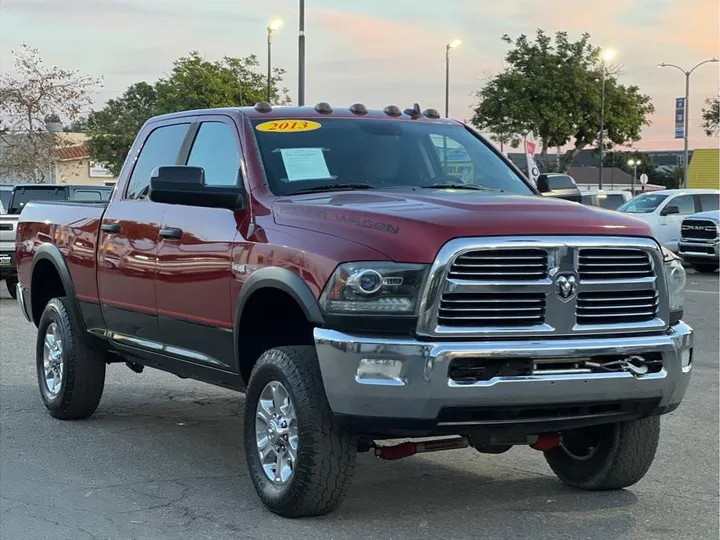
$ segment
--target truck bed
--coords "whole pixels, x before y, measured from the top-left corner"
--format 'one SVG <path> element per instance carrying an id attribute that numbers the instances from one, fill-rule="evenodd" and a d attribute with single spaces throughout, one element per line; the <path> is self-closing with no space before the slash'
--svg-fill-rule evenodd
<path id="1" fill-rule="evenodd" d="M 36 202 L 27 203 L 20 216 L 17 227 L 17 242 L 16 249 L 18 272 L 21 282 L 29 283 L 33 255 L 45 244 L 54 244 L 64 256 L 76 290 L 77 297 L 98 302 L 98 293 L 96 275 L 96 251 L 100 224 L 108 202 L 58 201 Z"/>

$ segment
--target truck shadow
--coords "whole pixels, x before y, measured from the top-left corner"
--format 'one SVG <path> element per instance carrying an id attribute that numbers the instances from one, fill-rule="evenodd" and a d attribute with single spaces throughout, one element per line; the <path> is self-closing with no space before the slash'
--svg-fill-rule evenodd
<path id="1" fill-rule="evenodd" d="M 417 456 L 394 462 L 376 460 L 371 453 L 360 454 L 352 484 L 342 505 L 335 513 L 319 518 L 290 521 L 275 516 L 265 510 L 255 495 L 245 467 L 242 434 L 242 397 L 231 393 L 199 398 L 194 394 L 179 391 L 165 397 L 144 395 L 107 396 L 95 416 L 84 424 L 82 429 L 115 432 L 122 437 L 121 445 L 129 445 L 145 455 L 163 454 L 181 481 L 192 492 L 193 479 L 227 479 L 231 482 L 219 481 L 217 491 L 207 493 L 207 481 L 202 491 L 206 497 L 203 506 L 217 509 L 212 519 L 224 521 L 229 530 L 234 530 L 252 516 L 273 521 L 290 531 L 300 522 L 322 537 L 334 536 L 339 522 L 360 527 L 374 537 L 374 530 L 390 538 L 407 537 L 412 529 L 437 537 L 447 537 L 447 531 L 484 530 L 484 537 L 543 537 L 536 528 L 546 520 L 554 523 L 545 530 L 563 531 L 562 537 L 587 537 L 590 530 L 605 538 L 623 537 L 635 528 L 634 508 L 638 503 L 637 496 L 628 490 L 600 493 L 585 493 L 568 488 L 553 476 L 539 454 L 530 454 L 530 464 L 523 453 L 532 450 L 516 449 L 502 456 L 481 455 L 470 449 Z M 241 515 L 222 511 L 230 503 Z M 123 470 L 125 478 L 146 472 Z"/>

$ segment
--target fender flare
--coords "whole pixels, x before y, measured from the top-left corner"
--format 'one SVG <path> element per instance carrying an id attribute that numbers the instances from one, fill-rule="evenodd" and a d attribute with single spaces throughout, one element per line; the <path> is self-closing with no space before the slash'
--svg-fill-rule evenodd
<path id="1" fill-rule="evenodd" d="M 67 297 L 70 299 L 75 309 L 77 317 L 84 330 L 85 328 L 84 321 L 82 317 L 73 281 L 67 264 L 61 252 L 55 245 L 48 243 L 43 243 L 35 251 L 30 271 L 31 280 L 29 285 L 30 299 L 30 314 L 32 319 L 38 318 L 42 315 L 33 313 L 32 288 L 32 282 L 36 266 L 41 261 L 48 261 L 53 265 L 59 276 Z"/>
<path id="2" fill-rule="evenodd" d="M 252 294 L 262 289 L 277 289 L 291 296 L 302 310 L 310 323 L 320 326 L 324 325 L 324 318 L 316 298 L 306 282 L 298 275 L 287 268 L 275 267 L 264 267 L 252 273 L 239 292 L 236 304 L 233 329 L 235 338 L 235 359 L 239 360 L 239 341 L 240 323 L 245 306 Z"/>

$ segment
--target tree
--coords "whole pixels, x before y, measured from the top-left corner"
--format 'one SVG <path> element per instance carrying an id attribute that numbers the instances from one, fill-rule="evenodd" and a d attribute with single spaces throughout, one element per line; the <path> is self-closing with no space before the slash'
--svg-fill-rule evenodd
<path id="1" fill-rule="evenodd" d="M 707 99 L 705 103 L 709 106 L 707 109 L 703 108 L 703 127 L 708 137 L 717 136 L 720 132 L 720 96 L 713 99 Z"/>
<path id="2" fill-rule="evenodd" d="M 45 66 L 37 49 L 23 44 L 18 52 L 13 50 L 15 74 L 5 73 L 0 74 L 0 113 L 2 117 L 2 158 L 0 162 L 0 175 L 12 177 L 22 181 L 39 182 L 47 180 L 57 160 L 57 152 L 66 142 L 56 134 L 47 131 L 45 123 L 63 119 L 72 121 L 80 114 L 83 108 L 91 104 L 90 93 L 100 81 L 75 71 L 68 71 L 55 66 L 50 68 Z"/>
<path id="3" fill-rule="evenodd" d="M 548 149 L 571 144 L 570 150 L 564 153 L 557 168 L 564 172 L 583 149 L 596 143 L 600 129 L 601 105 L 601 83 L 603 66 L 600 60 L 600 49 L 590 44 L 590 36 L 585 32 L 579 41 L 571 42 L 566 32 L 556 32 L 554 39 L 538 29 L 534 43 L 524 34 L 514 40 L 506 35 L 502 38 L 511 48 L 505 58 L 508 67 L 476 94 L 478 101 L 472 122 L 476 127 L 496 133 L 511 133 L 522 134 L 532 131 L 540 143 L 539 161 L 550 171 Z M 619 85 L 615 73 L 606 71 L 605 142 L 607 148 L 631 143 L 640 139 L 641 128 L 649 123 L 647 117 L 655 110 L 649 97 L 640 93 L 638 87 Z"/>
<path id="4" fill-rule="evenodd" d="M 138 82 L 129 87 L 120 97 L 109 100 L 103 109 L 91 113 L 88 118 L 86 131 L 89 136 L 88 148 L 93 159 L 104 163 L 113 174 L 118 174 L 137 133 L 145 121 L 155 115 L 179 111 L 206 108 L 252 105 L 267 98 L 267 75 L 261 71 L 257 57 L 252 55 L 243 58 L 225 57 L 221 60 L 212 62 L 202 58 L 198 52 L 194 51 L 187 56 L 176 60 L 169 75 L 151 84 L 144 82 Z M 278 104 L 288 104 L 289 100 L 287 89 L 279 88 L 285 71 L 275 67 L 271 81 L 271 102 Z"/>

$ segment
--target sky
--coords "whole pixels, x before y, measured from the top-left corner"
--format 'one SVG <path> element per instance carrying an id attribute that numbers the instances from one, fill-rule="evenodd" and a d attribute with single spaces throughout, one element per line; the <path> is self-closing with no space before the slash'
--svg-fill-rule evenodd
<path id="1" fill-rule="evenodd" d="M 719 55 L 719 0 L 604 0 L 598 3 L 565 0 L 306 0 L 306 104 L 326 101 L 337 106 L 361 102 L 372 108 L 395 104 L 403 108 L 414 104 L 444 110 L 444 45 L 455 38 L 463 43 L 452 51 L 450 115 L 462 120 L 471 118 L 475 92 L 502 69 L 507 47 L 500 36 L 533 35 L 539 27 L 550 33 L 565 29 L 573 40 L 588 32 L 594 45 L 616 49 L 620 83 L 637 86 L 652 98 L 656 111 L 636 148 L 646 150 L 682 149 L 682 139 L 674 139 L 674 99 L 684 95 L 684 75 L 678 70 L 656 67 L 661 62 L 672 63 L 688 69 L 703 60 Z M 95 109 L 139 79 L 151 82 L 167 74 L 175 60 L 195 49 L 210 60 L 255 53 L 266 63 L 266 25 L 270 19 L 281 18 L 285 24 L 273 37 L 273 64 L 286 69 L 285 83 L 293 100 L 297 97 L 298 0 L 0 0 L 0 70 L 11 70 L 11 51 L 25 43 L 37 48 L 46 63 L 104 79 L 102 88 L 94 94 Z M 690 148 L 717 147 L 718 139 L 706 137 L 701 128 L 701 111 L 705 99 L 719 95 L 719 64 L 708 64 L 694 72 L 691 79 L 690 114 Z"/>

